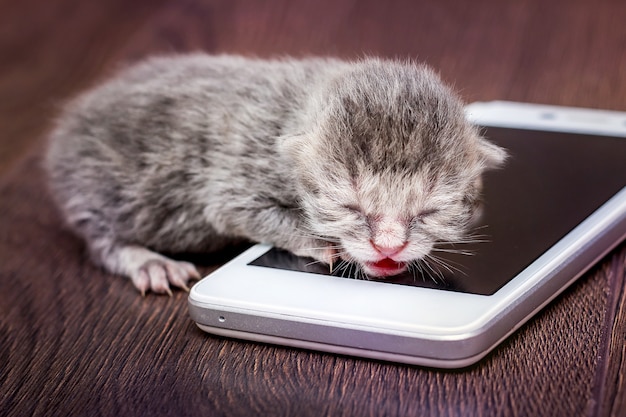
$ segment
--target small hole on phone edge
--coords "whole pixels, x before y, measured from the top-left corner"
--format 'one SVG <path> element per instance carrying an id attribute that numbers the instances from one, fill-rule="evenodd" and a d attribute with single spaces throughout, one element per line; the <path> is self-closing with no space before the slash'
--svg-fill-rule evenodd
<path id="1" fill-rule="evenodd" d="M 226 321 L 225 317 L 223 316 L 219 316 L 218 319 L 218 321 L 222 323 Z"/>
<path id="2" fill-rule="evenodd" d="M 556 117 L 555 113 L 551 112 L 544 112 L 540 114 L 540 118 L 544 120 L 552 120 L 556 119 Z"/>

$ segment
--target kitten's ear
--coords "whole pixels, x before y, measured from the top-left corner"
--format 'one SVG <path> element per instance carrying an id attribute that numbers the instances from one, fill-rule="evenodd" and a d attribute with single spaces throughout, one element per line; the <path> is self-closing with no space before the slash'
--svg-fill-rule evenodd
<path id="1" fill-rule="evenodd" d="M 479 148 L 484 164 L 487 169 L 493 169 L 500 168 L 504 163 L 508 157 L 508 153 L 505 149 L 500 147 L 481 137 L 479 137 L 478 140 Z"/>

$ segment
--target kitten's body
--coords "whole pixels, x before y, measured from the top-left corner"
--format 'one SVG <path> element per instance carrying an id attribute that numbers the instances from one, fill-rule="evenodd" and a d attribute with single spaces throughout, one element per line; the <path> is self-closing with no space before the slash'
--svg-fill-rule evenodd
<path id="1" fill-rule="evenodd" d="M 111 272 L 130 276 L 140 291 L 169 292 L 169 284 L 185 288 L 187 280 L 198 275 L 192 265 L 171 260 L 155 252 L 210 252 L 238 239 L 268 242 L 296 253 L 330 263 L 335 255 L 359 262 L 366 273 L 385 276 L 400 271 L 410 261 L 425 255 L 436 241 L 459 239 L 470 221 L 482 171 L 503 161 L 503 151 L 483 141 L 465 121 L 460 103 L 429 69 L 412 64 L 368 59 L 354 63 L 325 59 L 265 61 L 229 56 L 197 55 L 152 59 L 126 71 L 109 82 L 77 99 L 65 112 L 52 135 L 47 160 L 53 191 L 70 225 L 86 240 L 93 258 Z M 375 263 L 389 257 L 397 264 L 383 268 Z"/>

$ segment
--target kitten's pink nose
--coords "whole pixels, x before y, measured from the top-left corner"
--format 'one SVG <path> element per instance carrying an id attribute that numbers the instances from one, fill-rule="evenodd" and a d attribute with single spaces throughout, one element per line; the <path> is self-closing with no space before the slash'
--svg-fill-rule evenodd
<path id="1" fill-rule="evenodd" d="M 388 246 L 378 245 L 372 241 L 372 245 L 376 251 L 377 251 L 381 254 L 387 257 L 392 257 L 392 256 L 397 254 L 402 251 L 405 247 L 406 243 L 400 244 L 402 245 Z"/>

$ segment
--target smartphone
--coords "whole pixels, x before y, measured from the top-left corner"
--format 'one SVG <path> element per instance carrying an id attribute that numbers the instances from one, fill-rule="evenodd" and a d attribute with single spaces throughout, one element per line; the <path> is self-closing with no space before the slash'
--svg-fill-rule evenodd
<path id="1" fill-rule="evenodd" d="M 504 102 L 471 103 L 466 109 L 467 117 L 480 127 L 483 135 L 509 151 L 510 158 L 502 169 L 486 173 L 484 180 L 484 212 L 476 229 L 482 237 L 479 241 L 441 252 L 441 261 L 422 271 L 381 279 L 365 279 L 345 269 L 331 273 L 328 267 L 263 244 L 252 247 L 193 286 L 188 300 L 190 316 L 202 330 L 216 335 L 367 358 L 433 367 L 458 368 L 474 364 L 539 311 L 626 237 L 626 113 Z"/>

